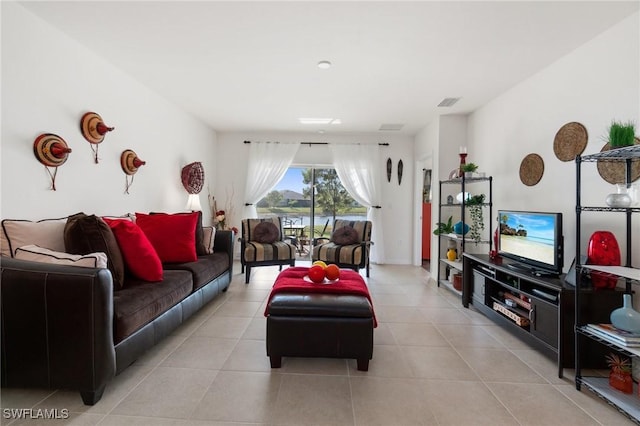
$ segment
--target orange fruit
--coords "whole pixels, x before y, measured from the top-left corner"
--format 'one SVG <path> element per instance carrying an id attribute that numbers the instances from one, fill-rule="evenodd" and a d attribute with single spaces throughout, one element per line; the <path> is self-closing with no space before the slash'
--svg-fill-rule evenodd
<path id="1" fill-rule="evenodd" d="M 325 270 L 325 272 L 326 278 L 330 280 L 335 280 L 339 278 L 340 274 L 340 269 L 337 265 L 333 264 L 328 264 Z"/>
<path id="2" fill-rule="evenodd" d="M 308 274 L 310 280 L 316 283 L 320 283 L 324 281 L 325 275 L 325 270 L 322 266 L 318 265 L 314 265 L 309 269 Z"/>

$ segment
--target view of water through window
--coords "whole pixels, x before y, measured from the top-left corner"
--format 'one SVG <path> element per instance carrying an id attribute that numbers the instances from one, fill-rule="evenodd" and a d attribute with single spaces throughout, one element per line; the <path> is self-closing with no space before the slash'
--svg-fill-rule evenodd
<path id="1" fill-rule="evenodd" d="M 291 167 L 276 187 L 257 204 L 259 217 L 278 215 L 283 219 L 283 227 L 286 235 L 296 235 L 300 237 L 317 237 L 324 236 L 328 237 L 331 233 L 334 219 L 361 220 L 366 219 L 366 208 L 358 203 L 351 197 L 343 186 L 333 168 Z"/>

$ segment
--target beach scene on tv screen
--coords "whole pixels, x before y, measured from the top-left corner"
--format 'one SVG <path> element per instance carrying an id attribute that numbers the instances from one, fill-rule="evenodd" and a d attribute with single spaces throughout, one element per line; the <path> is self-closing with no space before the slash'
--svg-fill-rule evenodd
<path id="1" fill-rule="evenodd" d="M 501 251 L 532 259 L 550 265 L 554 265 L 554 222 L 555 216 L 512 212 L 501 212 L 500 223 L 500 247 Z"/>

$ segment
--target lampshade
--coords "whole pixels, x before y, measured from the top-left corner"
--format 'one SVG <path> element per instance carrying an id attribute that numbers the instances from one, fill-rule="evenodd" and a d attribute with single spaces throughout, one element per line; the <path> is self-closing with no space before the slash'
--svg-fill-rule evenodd
<path id="1" fill-rule="evenodd" d="M 200 202 L 200 199 L 198 194 L 189 194 L 187 203 L 185 209 L 191 211 L 200 211 L 202 210 Z"/>

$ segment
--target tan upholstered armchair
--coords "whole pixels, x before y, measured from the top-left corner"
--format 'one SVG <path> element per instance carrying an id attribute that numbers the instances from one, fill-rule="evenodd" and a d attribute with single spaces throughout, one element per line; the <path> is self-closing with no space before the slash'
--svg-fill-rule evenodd
<path id="1" fill-rule="evenodd" d="M 336 219 L 334 223 L 331 239 L 321 238 L 314 240 L 314 246 L 312 254 L 312 261 L 321 260 L 327 263 L 333 263 L 341 267 L 349 268 L 357 271 L 361 268 L 366 268 L 366 276 L 369 277 L 369 261 L 370 247 L 373 243 L 371 240 L 372 221 L 352 221 Z"/>
<path id="2" fill-rule="evenodd" d="M 285 265 L 295 266 L 296 251 L 296 247 L 288 242 L 284 241 L 283 236 L 281 218 L 278 217 L 255 219 L 242 219 L 241 255 L 241 269 L 244 273 L 246 268 L 245 283 L 248 283 L 250 279 L 251 268 L 257 266 L 280 265 L 280 270 Z"/>

